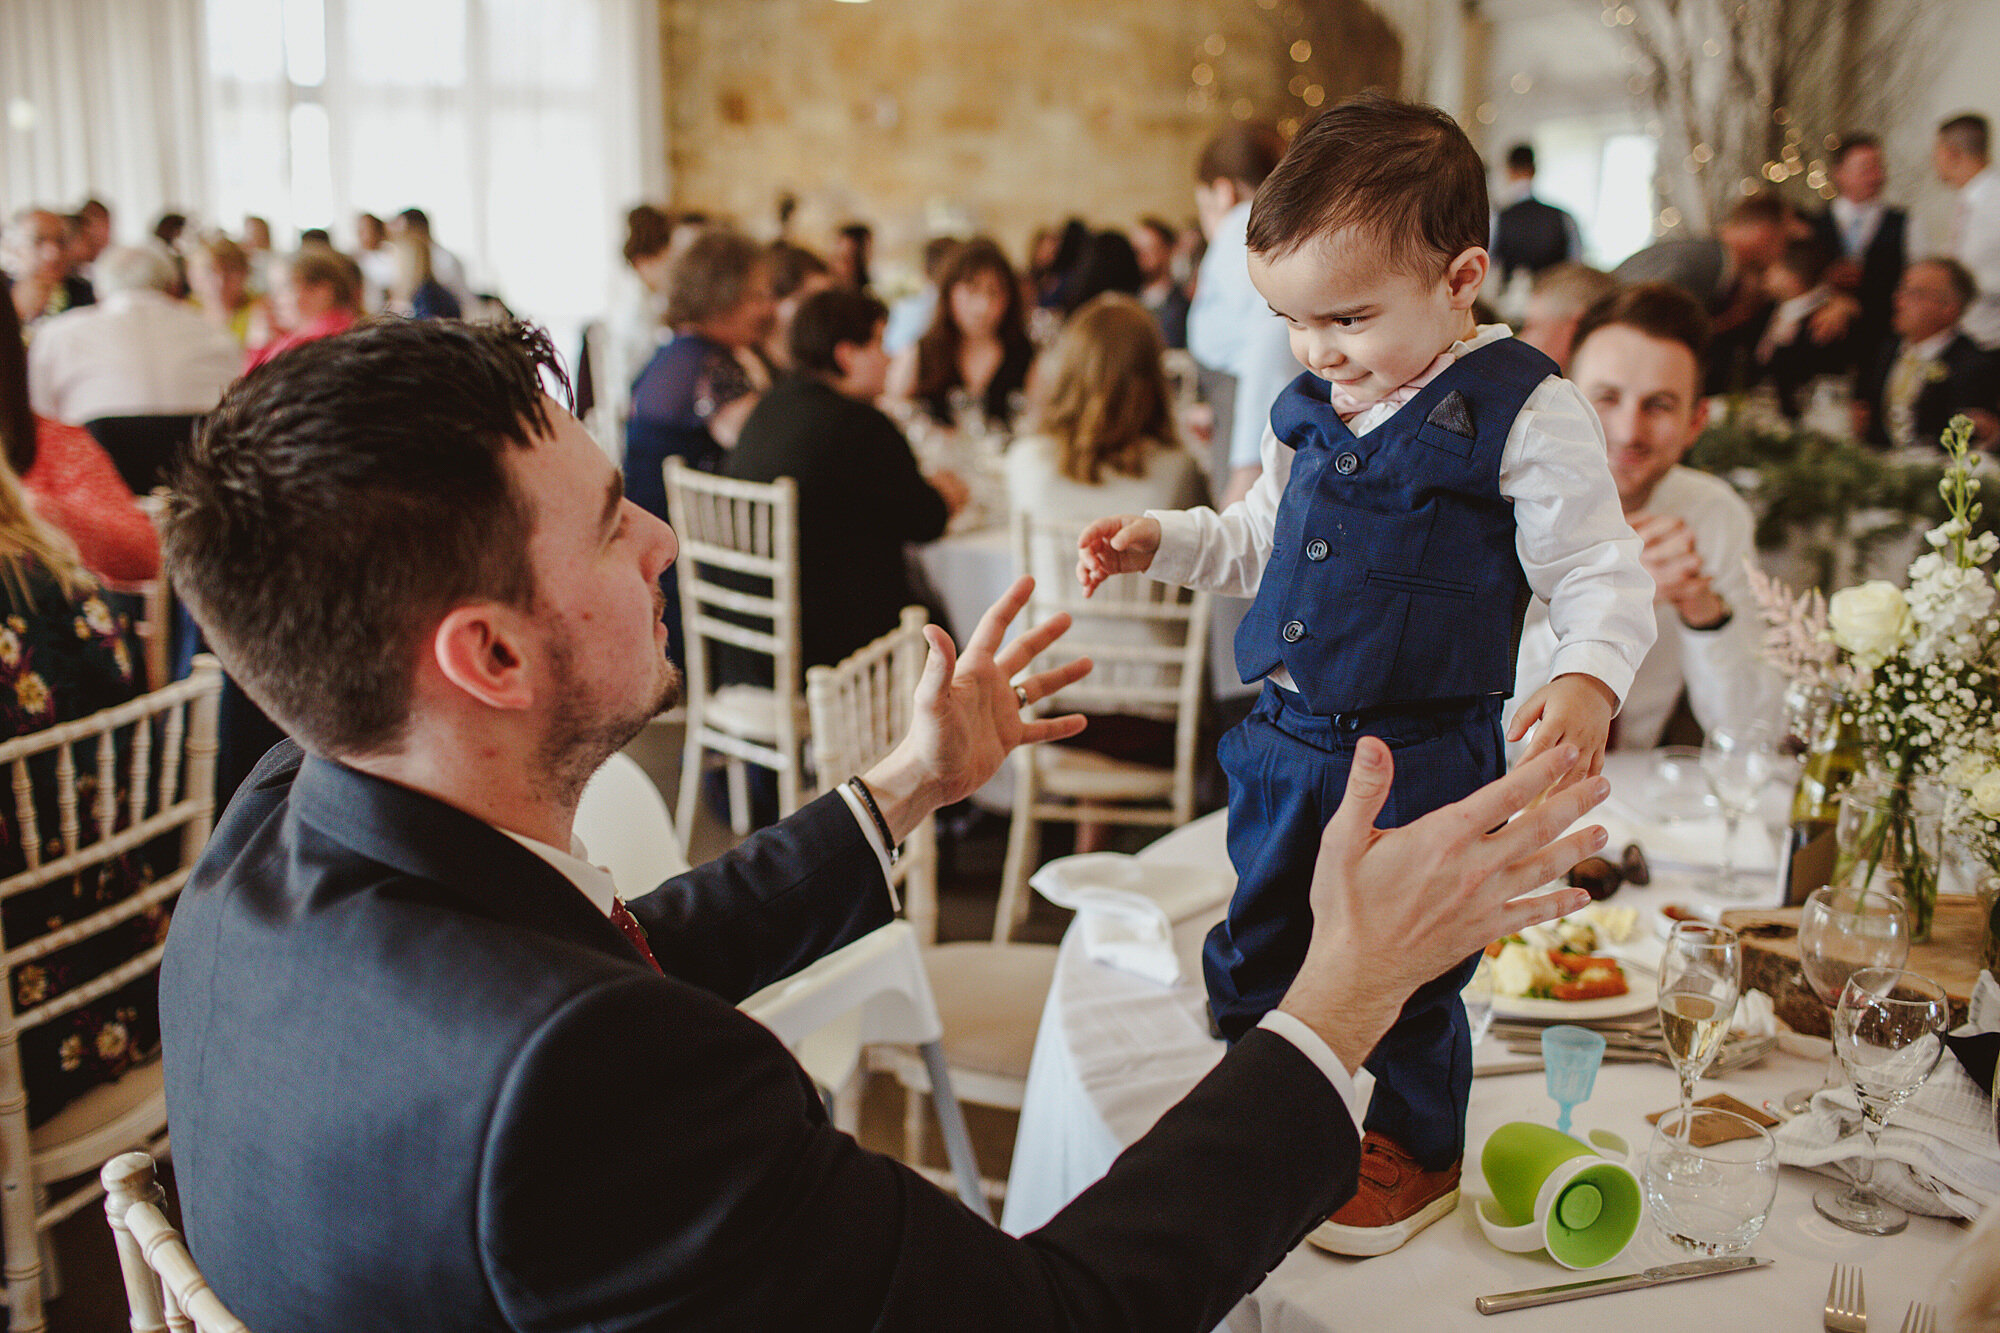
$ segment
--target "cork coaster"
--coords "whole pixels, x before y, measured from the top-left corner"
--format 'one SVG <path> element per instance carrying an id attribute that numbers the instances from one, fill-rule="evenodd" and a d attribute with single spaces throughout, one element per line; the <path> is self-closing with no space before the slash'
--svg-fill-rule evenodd
<path id="1" fill-rule="evenodd" d="M 1739 1123 L 1724 1116 L 1700 1114 L 1705 1109 L 1730 1112 L 1766 1129 L 1772 1128 L 1780 1123 L 1776 1118 L 1723 1092 L 1694 1102 L 1690 1141 L 1694 1146 L 1705 1147 L 1739 1138 L 1753 1137 L 1752 1132 Z M 1647 1122 L 1656 1126 L 1662 1118 L 1677 1111 L 1678 1106 L 1646 1116 Z"/>

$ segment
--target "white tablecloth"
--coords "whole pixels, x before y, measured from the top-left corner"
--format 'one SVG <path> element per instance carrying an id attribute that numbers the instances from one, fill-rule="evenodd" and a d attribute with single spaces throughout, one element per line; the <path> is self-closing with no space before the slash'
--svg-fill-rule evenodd
<path id="1" fill-rule="evenodd" d="M 1176 939 L 1189 980 L 1171 990 L 1088 961 L 1073 930 L 1063 943 L 1037 1041 L 1018 1132 L 1003 1225 L 1016 1235 L 1034 1229 L 1105 1172 L 1112 1160 L 1222 1057 L 1223 1046 L 1208 1036 L 1198 958 L 1211 917 L 1177 926 Z M 1638 1269 L 1687 1257 L 1666 1247 L 1645 1221 L 1627 1253 L 1597 1273 L 1572 1275 L 1544 1255 L 1506 1255 L 1484 1241 L 1471 1208 L 1488 1193 L 1477 1166 L 1478 1150 L 1496 1126 L 1518 1118 L 1554 1122 L 1541 1073 L 1476 1078 L 1469 1109 L 1467 1166 L 1460 1209 L 1391 1255 L 1365 1260 L 1339 1259 L 1303 1245 L 1235 1310 L 1224 1327 L 1233 1330 L 1492 1329 L 1471 1303 L 1476 1296 Z M 1861 1263 L 1874 1321 L 1893 1329 L 1910 1300 L 1927 1297 L 1962 1232 L 1951 1222 L 1918 1216 L 1904 1235 L 1879 1239 L 1853 1235 L 1818 1217 L 1810 1197 L 1828 1178 L 1787 1168 L 1770 1220 L 1752 1252 L 1777 1261 L 1771 1269 L 1564 1304 L 1498 1318 L 1541 1333 L 1621 1327 L 1816 1330 L 1832 1263 Z M 1651 1131 L 1642 1116 L 1674 1105 L 1678 1091 L 1671 1069 L 1651 1064 L 1606 1064 L 1575 1124 L 1612 1129 L 1643 1151 Z M 1701 1082 L 1697 1096 L 1724 1090 L 1753 1105 L 1821 1080 L 1824 1062 L 1779 1052 L 1759 1065 Z M 1174 832 L 1141 855 L 1151 859 L 1228 868 L 1220 812 Z M 1690 874 L 1663 869 L 1650 889 L 1623 889 L 1621 899 L 1647 904 L 1708 902 Z M 1643 759 L 1624 755 L 1611 771 L 1615 790 L 1630 790 Z M 1489 1041 L 1475 1060 L 1514 1058 Z"/>

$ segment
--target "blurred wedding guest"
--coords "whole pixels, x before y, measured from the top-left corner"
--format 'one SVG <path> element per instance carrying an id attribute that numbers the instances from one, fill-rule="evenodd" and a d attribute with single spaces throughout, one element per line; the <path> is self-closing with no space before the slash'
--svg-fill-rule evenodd
<path id="1" fill-rule="evenodd" d="M 77 307 L 89 305 L 96 298 L 91 284 L 71 271 L 66 220 L 48 209 L 29 207 L 14 214 L 0 236 L 0 268 L 8 277 L 12 302 L 29 338 L 44 320 Z"/>
<path id="2" fill-rule="evenodd" d="M 884 347 L 893 357 L 914 345 L 931 323 L 938 301 L 938 283 L 946 262 L 960 243 L 959 237 L 937 236 L 927 240 L 922 250 L 923 284 L 919 289 L 898 299 L 891 304 L 884 336 Z"/>
<path id="3" fill-rule="evenodd" d="M 417 318 L 463 318 L 464 310 L 456 296 L 436 278 L 432 265 L 434 249 L 428 238 L 412 230 L 406 230 L 389 242 L 396 262 L 394 274 L 388 290 L 387 308 L 395 313 Z"/>
<path id="4" fill-rule="evenodd" d="M 1059 309 L 1063 306 L 1071 274 L 1080 260 L 1091 235 L 1090 229 L 1080 218 L 1070 217 L 1060 227 L 1038 237 L 1031 261 L 1034 277 L 1032 287 L 1034 304 L 1037 308 Z"/>
<path id="5" fill-rule="evenodd" d="M 1792 420 L 1800 416 L 1803 390 L 1816 378 L 1851 370 L 1854 359 L 1853 345 L 1847 336 L 1826 337 L 1812 325 L 1812 316 L 1830 302 L 1835 290 L 1827 275 L 1834 257 L 1817 238 L 1791 241 L 1782 257 L 1765 271 L 1765 291 L 1776 304 L 1756 351 L 1759 378 L 1767 379 L 1775 386 L 1780 412 Z"/>
<path id="6" fill-rule="evenodd" d="M 1883 197 L 1887 176 L 1883 148 L 1873 134 L 1852 133 L 1842 136 L 1831 156 L 1829 178 L 1838 192 L 1827 209 L 1812 218 L 1813 234 L 1835 257 L 1826 277 L 1834 286 L 1855 296 L 1860 305 L 1851 334 L 1856 348 L 1874 349 L 1888 336 L 1895 288 L 1907 262 L 1910 228 L 1907 210 L 1889 205 Z"/>
<path id="7" fill-rule="evenodd" d="M 831 256 L 831 266 L 836 285 L 852 290 L 864 291 L 870 288 L 873 237 L 872 228 L 866 223 L 854 221 L 842 226 L 836 236 Z"/>
<path id="8" fill-rule="evenodd" d="M 185 257 L 183 251 L 183 239 L 188 220 L 184 214 L 170 211 L 162 214 L 156 221 L 153 231 L 154 246 L 173 265 L 174 283 L 168 290 L 174 297 L 185 297 L 188 291 Z"/>
<path id="9" fill-rule="evenodd" d="M 1781 686 L 1760 658 L 1758 620 L 1744 565 L 1755 557 L 1752 511 L 1727 482 L 1680 463 L 1707 423 L 1708 401 L 1701 391 L 1709 320 L 1698 302 L 1670 284 L 1645 284 L 1621 290 L 1585 314 L 1567 376 L 1590 402 L 1602 424 L 1610 468 L 1625 518 L 1642 540 L 1641 560 L 1655 584 L 1656 638 L 1641 662 L 1618 718 L 1612 748 L 1647 750 L 1657 745 L 1683 694 L 1703 729 L 1755 714 L 1777 699 Z M 1513 697 L 1507 711 L 1547 683 L 1558 641 L 1545 600 L 1533 599 L 1522 628 Z"/>
<path id="10" fill-rule="evenodd" d="M 19 319 L 10 302 L 0 302 L 0 450 L 38 516 L 68 538 L 85 568 L 102 581 L 131 584 L 157 577 L 161 565 L 157 532 L 108 455 L 87 430 L 33 414 L 30 404 L 27 354 L 21 340 Z"/>
<path id="11" fill-rule="evenodd" d="M 792 365 L 789 342 L 791 324 L 801 304 L 817 292 L 836 286 L 830 265 L 812 250 L 781 239 L 772 243 L 768 252 L 772 293 L 775 304 L 771 331 L 756 350 L 774 373 L 790 369 Z"/>
<path id="12" fill-rule="evenodd" d="M 375 214 L 363 212 L 355 217 L 356 248 L 352 256 L 362 270 L 364 281 L 364 309 L 370 313 L 382 311 L 387 300 L 387 293 L 395 278 L 396 258 L 389 241 L 386 225 Z"/>
<path id="13" fill-rule="evenodd" d="M 95 197 L 84 200 L 75 214 L 81 223 L 81 258 L 84 276 L 89 277 L 89 268 L 111 243 L 113 234 L 112 218 L 108 206 Z"/>
<path id="14" fill-rule="evenodd" d="M 1161 365 L 1164 343 L 1150 314 L 1134 297 L 1105 293 L 1080 308 L 1065 325 L 1039 376 L 1027 433 L 1008 447 L 1005 463 L 1011 506 L 1018 512 L 1095 519 L 1100 513 L 1191 508 L 1207 502 L 1208 490 L 1200 463 L 1180 447 L 1173 415 L 1173 399 Z"/>
<path id="15" fill-rule="evenodd" d="M 1965 113 L 1947 120 L 1939 126 L 1933 149 L 1933 167 L 1938 178 L 1957 192 L 1956 212 L 1951 234 L 1951 254 L 1971 275 L 1979 294 L 1964 314 L 1964 332 L 1983 348 L 2000 347 L 2000 174 L 1991 167 L 1991 127 L 1985 116 Z"/>
<path id="16" fill-rule="evenodd" d="M 2000 365 L 1964 331 L 1961 321 L 1978 294 L 1972 274 L 1955 259 L 1933 257 L 1915 261 L 1906 268 L 1894 295 L 1891 336 L 1857 375 L 1854 406 L 1856 434 L 1882 448 L 1936 445 L 1951 416 L 1963 412 L 1974 419 L 1976 442 L 1989 448 L 2000 435 Z"/>
<path id="17" fill-rule="evenodd" d="M 359 268 L 345 256 L 324 247 L 312 247 L 273 261 L 270 267 L 272 320 L 280 335 L 250 353 L 243 368 L 248 371 L 297 346 L 351 328 L 361 315 L 361 276 Z"/>
<path id="18" fill-rule="evenodd" d="M 242 354 L 233 340 L 190 305 L 169 294 L 176 277 L 168 259 L 152 247 L 112 247 L 97 262 L 103 296 L 97 304 L 53 317 L 40 329 L 29 353 L 30 400 L 37 414 L 80 426 L 101 418 L 205 413 L 214 407 L 238 370 Z"/>
<path id="19" fill-rule="evenodd" d="M 1099 231 L 1091 234 L 1066 287 L 1062 309 L 1065 319 L 1094 297 L 1107 293 L 1136 296 L 1145 281 L 1131 240 L 1121 231 Z"/>
<path id="20" fill-rule="evenodd" d="M 594 407 L 603 409 L 613 430 L 621 433 L 630 407 L 631 386 L 667 336 L 665 321 L 667 276 L 674 254 L 675 222 L 663 209 L 643 202 L 626 211 L 625 235 L 621 250 L 625 267 L 615 276 L 612 297 L 602 325 L 602 336 L 589 339 L 585 351 L 589 373 L 578 375 L 578 415 L 588 415 Z"/>
<path id="21" fill-rule="evenodd" d="M 1563 262 L 1543 271 L 1534 279 L 1517 338 L 1550 356 L 1565 373 L 1572 352 L 1575 333 L 1585 312 L 1617 289 L 1618 283 L 1608 274 L 1580 262 Z"/>
<path id="22" fill-rule="evenodd" d="M 190 249 L 188 274 L 194 305 L 209 321 L 229 334 L 239 349 L 261 344 L 270 337 L 270 318 L 267 302 L 250 290 L 250 259 L 238 244 L 220 232 L 208 232 L 199 238 Z"/>
<path id="23" fill-rule="evenodd" d="M 279 257 L 273 249 L 271 233 L 268 221 L 260 216 L 245 215 L 239 240 L 250 260 L 252 290 L 267 297 L 272 291 L 272 269 L 279 261 Z"/>
<path id="24" fill-rule="evenodd" d="M 98 528 L 92 505 L 98 485 L 114 500 L 119 477 L 99 453 L 97 466 L 70 447 L 90 444 L 83 431 L 31 422 L 21 392 L 19 327 L 10 305 L 0 324 L 0 546 L 0 741 L 37 732 L 128 701 L 142 689 L 128 620 L 92 577 L 92 558 L 128 561 L 126 573 L 147 578 L 158 572 L 157 545 L 142 552 L 128 536 Z M 110 1082 L 157 1051 L 159 1039 L 155 971 L 151 971 L 19 1036 L 19 1053 L 30 1125 L 40 1125 L 93 1087 Z M 63 877 L 11 896 L 1 906 L 8 949 L 19 949 L 59 928 L 125 900 L 152 882 L 141 847 L 95 871 Z M 15 964 L 7 976 L 16 1009 L 42 1004 L 93 980 L 165 938 L 168 914 L 164 905 L 144 909 L 110 934 Z M 27 771 L 39 825 L 38 863 L 54 862 L 67 851 L 63 826 L 72 812 L 58 811 L 52 754 Z M 11 799 L 0 810 L 0 876 L 27 869 L 23 835 Z M 87 841 L 100 807 L 94 770 L 79 774 L 76 810 Z M 32 490 L 17 477 L 12 461 L 23 447 L 33 451 L 39 482 Z M 130 794 L 122 787 L 104 795 L 104 807 L 123 808 Z M 74 530 L 57 530 L 56 521 L 79 521 Z M 90 489 L 92 497 L 67 494 L 73 488 Z"/>
<path id="25" fill-rule="evenodd" d="M 1243 497 L 1261 472 L 1260 451 L 1272 404 L 1300 370 L 1284 322 L 1273 317 L 1266 301 L 1249 280 L 1245 239 L 1249 214 L 1256 191 L 1284 154 L 1286 144 L 1275 128 L 1255 121 L 1227 126 L 1206 145 L 1196 165 L 1195 195 L 1201 228 L 1209 243 L 1199 269 L 1187 321 L 1187 348 L 1208 373 L 1202 383 L 1203 398 L 1214 406 L 1218 435 L 1227 442 L 1223 504 Z"/>
<path id="26" fill-rule="evenodd" d="M 437 242 L 433 236 L 427 212 L 420 208 L 412 207 L 405 209 L 390 222 L 389 229 L 392 239 L 406 233 L 422 237 L 429 245 L 429 257 L 433 276 L 457 301 L 462 312 L 477 308 L 478 298 L 470 286 L 466 268 L 460 257 Z"/>
<path id="27" fill-rule="evenodd" d="M 901 607 L 922 599 L 911 583 L 904 555 L 905 544 L 935 540 L 966 499 L 966 484 L 947 472 L 925 478 L 898 426 L 872 404 L 883 391 L 890 360 L 881 342 L 888 312 L 877 299 L 864 293 L 831 288 L 803 300 L 792 321 L 790 357 L 795 369 L 759 399 L 721 470 L 731 477 L 765 483 L 787 475 L 797 482 L 800 575 L 801 645 L 804 665 L 831 665 L 897 625 Z M 769 685 L 768 675 L 758 679 L 724 657 L 717 662 L 724 681 Z"/>
<path id="28" fill-rule="evenodd" d="M 1781 257 L 1791 238 L 1793 216 L 1789 207 L 1774 193 L 1760 192 L 1736 201 L 1713 236 L 1661 240 L 1631 255 L 1612 274 L 1623 285 L 1665 281 L 1693 295 L 1710 314 L 1712 331 L 1705 390 L 1711 395 L 1742 387 L 1748 364 L 1774 305 L 1763 288 L 1763 272 Z"/>
<path id="29" fill-rule="evenodd" d="M 1106 293 L 1081 306 L 1064 326 L 1038 375 L 1030 433 L 1012 443 L 1004 459 L 1008 493 L 1013 512 L 1074 520 L 1078 531 L 1102 513 L 1138 513 L 1150 509 L 1186 509 L 1209 503 L 1204 465 L 1178 445 L 1170 390 L 1161 366 L 1165 346 L 1152 315 L 1133 297 Z M 1164 716 L 1139 713 L 1096 715 L 1082 734 L 1065 743 L 1134 763 L 1172 764 L 1175 731 L 1170 708 Z M 1099 850 L 1103 826 L 1083 823 L 1077 829 L 1077 852 Z M 1037 579 L 1070 579 L 1074 550 L 1064 568 L 1028 569 Z M 1101 639 L 1130 632 L 1133 627 L 1091 623 L 1087 635 Z M 1173 635 L 1154 629 L 1161 642 L 1171 644 Z"/>
<path id="30" fill-rule="evenodd" d="M 1505 180 L 1496 195 L 1501 207 L 1493 214 L 1491 260 L 1500 277 L 1496 292 L 1508 285 L 1518 271 L 1536 276 L 1560 263 L 1578 261 L 1583 250 L 1575 218 L 1564 210 L 1541 200 L 1533 194 L 1536 165 L 1534 150 L 1529 144 L 1515 144 L 1506 157 Z"/>
<path id="31" fill-rule="evenodd" d="M 937 423 L 954 427 L 966 425 L 960 416 L 976 415 L 1004 430 L 1012 426 L 1032 366 L 1034 350 L 1026 329 L 1021 285 L 1004 253 L 990 239 L 976 238 L 953 250 L 939 276 L 939 302 L 930 325 L 915 345 L 892 362 L 888 394 L 912 402 Z"/>
<path id="32" fill-rule="evenodd" d="M 1129 236 L 1140 271 L 1142 285 L 1138 293 L 1139 299 L 1158 324 L 1166 346 L 1175 349 L 1185 348 L 1189 297 L 1174 273 L 1173 261 L 1180 236 L 1173 226 L 1160 218 L 1148 216 L 1132 229 Z"/>

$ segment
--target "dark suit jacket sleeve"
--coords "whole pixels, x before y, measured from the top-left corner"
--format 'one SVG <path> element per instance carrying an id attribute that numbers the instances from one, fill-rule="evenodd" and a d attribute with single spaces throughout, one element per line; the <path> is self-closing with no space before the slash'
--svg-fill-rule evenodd
<path id="1" fill-rule="evenodd" d="M 856 441 L 864 456 L 846 473 L 860 490 L 853 498 L 862 512 L 868 512 L 907 542 L 928 542 L 942 536 L 950 516 L 941 494 L 923 477 L 907 441 L 886 416 L 872 408 L 863 408 Z"/>
<path id="2" fill-rule="evenodd" d="M 794 1065 L 770 1034 L 717 1002 L 645 976 L 602 985 L 574 1001 L 534 1034 L 499 1096 L 479 1187 L 479 1244 L 493 1292 L 514 1327 L 532 1330 L 690 1328 L 949 1330 L 1207 1330 L 1353 1188 L 1358 1147 L 1351 1120 L 1324 1077 L 1284 1038 L 1254 1030 L 1095 1185 L 1041 1231 L 1014 1240 L 898 1164 L 867 1152 L 823 1121 Z"/>
<path id="3" fill-rule="evenodd" d="M 650 946 L 664 971 L 734 1003 L 887 922 L 894 916 L 879 862 L 848 805 L 838 794 L 828 793 L 777 824 L 760 830 L 732 851 L 667 882 L 630 906 L 648 933 Z"/>
<path id="4" fill-rule="evenodd" d="M 1942 359 L 1946 375 L 1940 382 L 1926 387 L 1919 395 L 1915 423 L 1920 442 L 1936 444 L 1953 415 L 1977 409 L 1993 412 L 2000 397 L 2000 363 L 1993 354 L 1979 348 L 1972 340 L 1961 335 L 1948 346 Z"/>

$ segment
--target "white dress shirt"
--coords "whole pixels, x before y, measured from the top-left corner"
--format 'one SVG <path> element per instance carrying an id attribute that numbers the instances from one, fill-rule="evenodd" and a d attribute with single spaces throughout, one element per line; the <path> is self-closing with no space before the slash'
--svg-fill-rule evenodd
<path id="1" fill-rule="evenodd" d="M 1687 626 L 1671 603 L 1661 598 L 1653 603 L 1658 636 L 1636 672 L 1617 724 L 1616 749 L 1649 749 L 1657 745 L 1684 688 L 1696 718 L 1705 730 L 1766 714 L 1782 696 L 1782 683 L 1759 655 L 1756 603 L 1751 594 L 1746 563 L 1755 559 L 1753 514 L 1729 484 L 1707 473 L 1676 466 L 1660 481 L 1645 508 L 1648 514 L 1680 518 L 1690 529 L 1705 572 L 1730 611 L 1730 621 L 1718 628 L 1700 631 Z M 1507 710 L 1508 721 L 1521 702 L 1552 678 L 1551 664 L 1558 645 L 1546 607 L 1539 600 L 1530 606 L 1522 636 L 1514 694 Z M 1510 746 L 1517 758 L 1522 746 Z"/>
<path id="2" fill-rule="evenodd" d="M 1862 258 L 1878 232 L 1887 208 L 1886 203 L 1879 198 L 1864 202 L 1856 202 L 1838 195 L 1829 206 L 1841 244 L 1843 255 L 1858 260 Z"/>
<path id="3" fill-rule="evenodd" d="M 1502 453 L 1498 491 L 1514 505 L 1517 553 L 1531 589 L 1551 607 L 1550 618 L 1557 640 L 1554 674 L 1583 673 L 1599 679 L 1622 700 L 1654 639 L 1652 580 L 1639 561 L 1640 542 L 1625 522 L 1608 466 L 1605 440 L 1596 414 L 1571 382 L 1552 375 L 1535 388 L 1510 428 Z M 1294 456 L 1266 425 L 1262 445 L 1263 473 L 1246 498 L 1219 514 L 1207 508 L 1148 513 L 1162 524 L 1161 545 L 1148 572 L 1160 580 L 1239 597 L 1255 596 L 1271 551 L 1276 516 Z M 1366 409 L 1347 424 L 1358 437 L 1393 416 L 1399 405 L 1384 402 Z M 1448 349 L 1454 358 L 1511 333 L 1505 325 L 1481 326 L 1474 338 Z M 1282 686 L 1295 688 L 1282 665 L 1269 677 Z"/>
<path id="4" fill-rule="evenodd" d="M 1236 383 L 1230 438 L 1231 468 L 1251 467 L 1259 461 L 1260 445 L 1272 404 L 1302 368 L 1291 352 L 1287 328 L 1250 281 L 1247 266 L 1246 232 L 1252 201 L 1245 200 L 1227 213 L 1215 230 L 1201 264 L 1187 323 L 1188 350 L 1202 366 L 1234 376 Z"/>
<path id="5" fill-rule="evenodd" d="M 232 337 L 188 304 L 151 289 L 115 292 L 93 305 L 65 312 L 43 323 L 29 349 L 29 397 L 38 415 L 77 425 L 105 417 L 207 413 L 242 369 L 242 352 Z"/>
<path id="6" fill-rule="evenodd" d="M 1971 271 L 1980 293 L 1961 319 L 1961 328 L 1984 349 L 2000 348 L 2000 172 L 1989 166 L 1971 179 L 1960 191 L 1958 223 L 1954 239 L 1955 257 Z"/>

